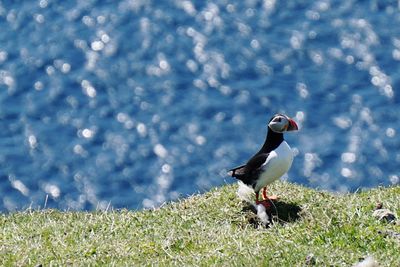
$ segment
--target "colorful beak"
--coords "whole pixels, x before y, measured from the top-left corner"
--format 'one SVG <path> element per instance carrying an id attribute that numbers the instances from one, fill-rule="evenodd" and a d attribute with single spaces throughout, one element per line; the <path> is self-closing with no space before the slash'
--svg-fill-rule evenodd
<path id="1" fill-rule="evenodd" d="M 289 119 L 289 127 L 288 125 L 287 131 L 294 131 L 298 130 L 298 128 L 297 124 L 293 119 Z"/>

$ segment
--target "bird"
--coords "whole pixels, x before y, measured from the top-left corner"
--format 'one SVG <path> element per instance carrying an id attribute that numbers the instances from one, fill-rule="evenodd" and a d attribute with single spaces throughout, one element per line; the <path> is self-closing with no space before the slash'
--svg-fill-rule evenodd
<path id="1" fill-rule="evenodd" d="M 256 198 L 256 205 L 262 204 L 268 211 L 271 207 L 271 201 L 278 198 L 275 196 L 267 196 L 267 186 L 277 180 L 289 170 L 292 164 L 294 155 L 292 150 L 285 140 L 283 135 L 285 132 L 296 131 L 299 129 L 297 123 L 291 118 L 286 115 L 278 113 L 271 118 L 268 123 L 268 130 L 264 144 L 258 152 L 248 160 L 246 164 L 233 168 L 228 171 L 228 175 L 239 180 L 254 190 Z M 259 196 L 261 190 L 264 199 L 260 201 Z"/>

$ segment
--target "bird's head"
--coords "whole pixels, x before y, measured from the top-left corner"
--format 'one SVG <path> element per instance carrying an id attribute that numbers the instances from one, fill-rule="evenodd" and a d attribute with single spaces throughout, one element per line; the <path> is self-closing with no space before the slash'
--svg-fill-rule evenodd
<path id="1" fill-rule="evenodd" d="M 268 127 L 273 131 L 279 133 L 281 133 L 289 131 L 293 131 L 298 130 L 298 128 L 297 124 L 294 120 L 283 114 L 275 114 L 271 119 L 268 124 Z"/>

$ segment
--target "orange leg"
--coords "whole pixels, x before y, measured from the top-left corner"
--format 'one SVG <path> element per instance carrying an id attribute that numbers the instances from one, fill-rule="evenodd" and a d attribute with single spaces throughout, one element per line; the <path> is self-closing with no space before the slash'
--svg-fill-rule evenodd
<path id="1" fill-rule="evenodd" d="M 264 200 L 265 199 L 267 199 L 275 201 L 278 200 L 278 196 L 274 195 L 268 196 L 267 193 L 267 187 L 263 187 L 265 188 L 262 188 L 262 192 Z"/>
<path id="2" fill-rule="evenodd" d="M 262 196 L 263 200 L 260 201 L 259 198 L 259 192 L 256 192 L 256 205 L 261 204 L 268 210 L 270 210 L 272 206 L 272 201 L 274 201 L 278 199 L 279 198 L 275 195 L 269 196 L 267 194 L 267 187 L 263 187 L 261 190 L 262 192 Z"/>

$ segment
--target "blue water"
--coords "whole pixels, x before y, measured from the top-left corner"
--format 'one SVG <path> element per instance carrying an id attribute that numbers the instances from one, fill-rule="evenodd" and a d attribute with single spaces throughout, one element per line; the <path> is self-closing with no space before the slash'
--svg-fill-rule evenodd
<path id="1" fill-rule="evenodd" d="M 297 133 L 290 133 L 285 137 L 296 153 L 293 165 L 285 179 L 312 187 L 342 192 L 381 185 L 399 184 L 400 134 L 400 4 L 396 1 L 337 1 L 331 0 L 303 1 L 250 0 L 238 1 L 171 0 L 167 1 L 132 0 L 118 1 L 71 1 L 40 0 L 36 1 L 0 1 L 0 212 L 48 207 L 66 210 L 88 210 L 112 208 L 138 209 L 148 207 L 234 181 L 224 175 L 227 169 L 245 162 L 263 143 L 269 118 L 275 113 L 283 112 L 295 118 L 302 130 Z"/>

